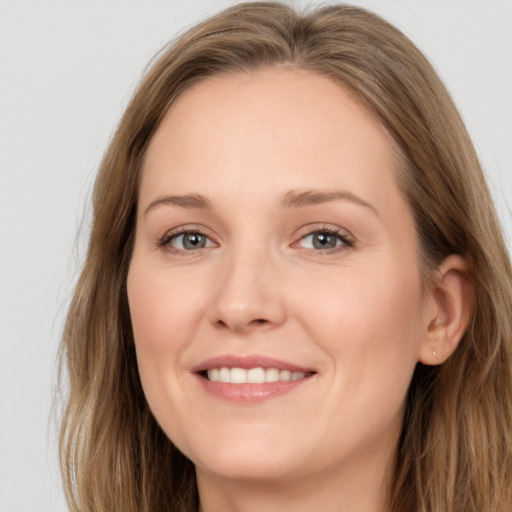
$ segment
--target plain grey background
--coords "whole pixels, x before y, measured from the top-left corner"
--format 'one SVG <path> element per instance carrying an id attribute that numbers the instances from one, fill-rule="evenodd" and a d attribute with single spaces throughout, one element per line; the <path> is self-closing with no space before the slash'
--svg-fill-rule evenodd
<path id="1" fill-rule="evenodd" d="M 149 59 L 170 39 L 204 17 L 235 2 L 224 0 L 166 1 L 104 1 L 0 0 L 0 508 L 2 512 L 65 511 L 56 457 L 55 419 L 59 408 L 51 409 L 56 373 L 56 352 L 66 308 L 85 251 L 89 219 L 84 213 L 98 164 L 124 106 Z M 351 3 L 373 9 L 405 31 L 431 59 L 455 98 L 480 153 L 511 248 L 512 216 L 509 209 L 512 204 L 512 0 L 356 0 Z"/>

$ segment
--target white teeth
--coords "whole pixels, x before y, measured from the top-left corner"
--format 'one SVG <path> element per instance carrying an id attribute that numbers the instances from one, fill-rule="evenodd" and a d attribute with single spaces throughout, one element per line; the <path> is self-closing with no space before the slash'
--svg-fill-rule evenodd
<path id="1" fill-rule="evenodd" d="M 207 375 L 208 373 L 208 379 L 212 381 L 218 381 L 219 379 L 219 369 L 215 368 L 214 369 L 208 370 Z"/>
<path id="2" fill-rule="evenodd" d="M 264 383 L 266 380 L 266 373 L 264 369 L 262 368 L 253 368 L 247 371 L 247 382 L 250 383 Z"/>
<path id="3" fill-rule="evenodd" d="M 247 381 L 247 371 L 243 369 L 239 368 L 231 368 L 230 373 L 230 382 L 233 383 L 246 383 Z"/>
<path id="4" fill-rule="evenodd" d="M 223 367 L 221 368 L 214 368 L 207 371 L 207 376 L 210 381 L 216 381 L 224 383 L 234 383 L 238 384 L 249 383 L 257 384 L 269 382 L 286 381 L 293 381 L 302 379 L 306 377 L 306 373 L 298 371 L 280 370 L 273 368 L 264 369 L 260 367 L 252 368 L 248 370 L 236 367 L 232 368 Z"/>
<path id="5" fill-rule="evenodd" d="M 230 372 L 229 368 L 221 368 L 219 371 L 219 376 L 218 380 L 221 382 L 229 383 L 230 381 Z"/>
<path id="6" fill-rule="evenodd" d="M 287 381 L 291 379 L 291 372 L 288 370 L 282 370 L 279 375 L 279 380 L 283 381 Z"/>
<path id="7" fill-rule="evenodd" d="M 279 381 L 280 374 L 278 369 L 270 368 L 266 370 L 266 381 L 269 382 L 274 382 Z"/>

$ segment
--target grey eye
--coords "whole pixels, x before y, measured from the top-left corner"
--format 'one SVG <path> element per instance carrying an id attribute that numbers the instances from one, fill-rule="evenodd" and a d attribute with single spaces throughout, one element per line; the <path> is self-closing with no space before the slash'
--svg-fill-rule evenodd
<path id="1" fill-rule="evenodd" d="M 212 244 L 208 237 L 200 233 L 184 233 L 174 236 L 171 243 L 173 247 L 183 250 L 195 250 L 203 248 Z"/>
<path id="2" fill-rule="evenodd" d="M 327 249 L 336 247 L 338 243 L 339 239 L 338 237 L 332 234 L 326 233 L 314 233 L 312 239 L 313 247 L 320 249 Z"/>
<path id="3" fill-rule="evenodd" d="M 303 237 L 301 245 L 306 248 L 313 249 L 318 249 L 322 250 L 335 248 L 341 245 L 342 241 L 341 237 L 335 234 L 330 233 L 326 232 L 315 232 Z"/>

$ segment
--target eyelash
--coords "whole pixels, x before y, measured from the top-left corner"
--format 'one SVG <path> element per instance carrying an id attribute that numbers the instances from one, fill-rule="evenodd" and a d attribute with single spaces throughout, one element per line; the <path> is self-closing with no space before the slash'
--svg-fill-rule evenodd
<path id="1" fill-rule="evenodd" d="M 292 243 L 290 247 L 297 247 L 299 243 L 307 238 L 316 234 L 325 234 L 335 236 L 342 244 L 328 249 L 319 249 L 303 248 L 307 253 L 315 255 L 331 255 L 347 249 L 353 247 L 355 243 L 353 239 L 346 235 L 341 233 L 341 229 L 330 226 L 321 226 L 320 228 L 309 231 L 305 234 L 301 235 L 297 241 Z M 210 237 L 199 227 L 190 227 L 183 229 L 178 229 L 167 233 L 158 241 L 158 248 L 164 248 L 173 253 L 190 255 L 191 253 L 198 252 L 206 247 L 193 250 L 186 250 L 173 247 L 171 242 L 180 236 L 191 234 L 195 234 L 203 236 L 211 241 Z"/>

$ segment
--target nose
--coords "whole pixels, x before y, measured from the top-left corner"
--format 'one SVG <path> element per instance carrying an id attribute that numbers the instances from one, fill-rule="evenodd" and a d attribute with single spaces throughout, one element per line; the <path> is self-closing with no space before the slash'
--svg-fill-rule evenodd
<path id="1" fill-rule="evenodd" d="M 245 251 L 242 253 L 232 254 L 223 261 L 223 267 L 216 276 L 217 284 L 211 298 L 208 314 L 210 321 L 217 328 L 228 329 L 238 334 L 244 334 L 254 330 L 269 329 L 281 325 L 286 319 L 286 310 L 283 298 L 282 280 L 275 263 L 267 254 L 256 254 L 256 251 Z"/>

